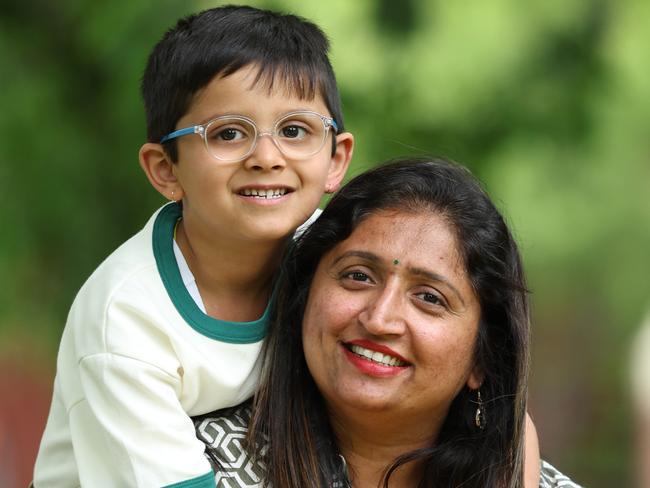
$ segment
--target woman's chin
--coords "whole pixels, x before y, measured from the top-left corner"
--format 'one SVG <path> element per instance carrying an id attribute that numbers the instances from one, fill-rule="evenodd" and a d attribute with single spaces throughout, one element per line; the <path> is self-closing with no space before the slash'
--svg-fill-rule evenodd
<path id="1" fill-rule="evenodd" d="M 350 411 L 355 411 L 369 413 L 379 413 L 392 415 L 402 407 L 403 403 L 399 398 L 395 391 L 384 391 L 371 388 L 366 384 L 355 386 L 347 386 L 337 391 L 327 403 L 336 406 L 335 411 L 340 408 Z"/>

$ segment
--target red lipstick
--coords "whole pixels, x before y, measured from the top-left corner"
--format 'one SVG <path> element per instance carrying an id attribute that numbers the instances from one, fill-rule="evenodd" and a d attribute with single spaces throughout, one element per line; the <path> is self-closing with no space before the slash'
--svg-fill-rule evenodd
<path id="1" fill-rule="evenodd" d="M 341 344 L 341 348 L 345 356 L 350 363 L 355 366 L 358 371 L 365 375 L 381 378 L 385 378 L 397 376 L 409 368 L 410 364 L 401 356 L 391 349 L 371 341 L 363 340 L 356 340 Z M 358 346 L 368 350 L 388 355 L 402 361 L 402 365 L 391 365 L 380 363 L 362 355 L 356 353 L 351 350 L 351 346 Z"/>
<path id="2" fill-rule="evenodd" d="M 408 361 L 395 351 L 388 347 L 380 344 L 375 343 L 371 341 L 363 339 L 353 340 L 345 343 L 351 345 L 357 345 L 361 347 L 395 357 L 396 358 L 403 362 L 408 363 Z"/>

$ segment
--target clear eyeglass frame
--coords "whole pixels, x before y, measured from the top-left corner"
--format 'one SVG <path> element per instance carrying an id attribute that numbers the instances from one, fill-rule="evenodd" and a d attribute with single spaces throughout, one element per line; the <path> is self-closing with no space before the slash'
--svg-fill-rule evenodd
<path id="1" fill-rule="evenodd" d="M 203 124 L 188 127 L 174 131 L 161 138 L 160 143 L 164 143 L 173 139 L 192 134 L 196 134 L 202 137 L 206 150 L 211 157 L 223 162 L 235 162 L 243 160 L 253 153 L 260 138 L 266 135 L 270 137 L 277 148 L 284 156 L 293 159 L 311 157 L 323 148 L 331 127 L 336 135 L 338 127 L 334 119 L 312 111 L 294 111 L 283 115 L 274 122 L 272 130 L 260 131 L 254 121 L 248 117 L 240 115 L 225 115 L 214 118 Z M 210 129 L 214 127 L 221 127 L 222 122 L 224 127 L 234 124 L 240 124 L 252 129 L 249 139 L 248 146 L 242 145 L 246 150 L 233 151 L 238 155 L 231 157 L 226 157 L 217 153 L 212 149 L 209 141 Z M 322 125 L 322 137 L 306 148 L 294 147 L 288 147 L 286 141 L 283 143 L 279 132 L 283 127 L 283 123 L 305 116 L 314 120 L 318 119 Z M 316 127 L 320 129 L 321 125 Z"/>

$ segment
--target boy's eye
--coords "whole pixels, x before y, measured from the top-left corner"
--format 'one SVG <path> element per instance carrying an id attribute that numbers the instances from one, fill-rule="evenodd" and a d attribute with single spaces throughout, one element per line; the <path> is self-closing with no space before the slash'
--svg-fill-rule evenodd
<path id="1" fill-rule="evenodd" d="M 293 124 L 295 125 L 288 125 L 281 128 L 279 132 L 281 137 L 291 139 L 300 139 L 305 138 L 308 134 L 307 130 L 303 127 Z"/>
<path id="2" fill-rule="evenodd" d="M 226 128 L 219 131 L 213 136 L 217 139 L 227 141 L 233 141 L 241 139 L 245 137 L 245 134 L 241 131 L 237 129 L 233 128 Z"/>

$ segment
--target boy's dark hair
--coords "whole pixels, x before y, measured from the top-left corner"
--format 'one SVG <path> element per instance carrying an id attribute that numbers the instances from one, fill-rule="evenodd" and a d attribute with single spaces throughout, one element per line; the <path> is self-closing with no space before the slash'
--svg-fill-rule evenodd
<path id="1" fill-rule="evenodd" d="M 328 58 L 329 43 L 324 33 L 314 24 L 297 16 L 242 6 L 231 5 L 207 10 L 183 18 L 156 44 L 147 62 L 141 85 L 147 120 L 147 138 L 149 142 L 159 142 L 163 136 L 173 131 L 177 122 L 187 111 L 196 93 L 203 88 L 217 75 L 225 77 L 250 64 L 257 64 L 260 69 L 254 83 L 264 82 L 270 90 L 277 79 L 302 99 L 310 100 L 320 93 L 340 132 L 344 128 L 339 95 L 334 73 Z M 177 160 L 177 147 L 174 139 L 163 144 L 173 162 Z"/>

